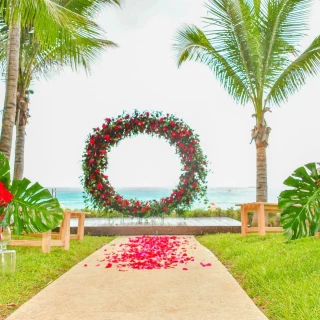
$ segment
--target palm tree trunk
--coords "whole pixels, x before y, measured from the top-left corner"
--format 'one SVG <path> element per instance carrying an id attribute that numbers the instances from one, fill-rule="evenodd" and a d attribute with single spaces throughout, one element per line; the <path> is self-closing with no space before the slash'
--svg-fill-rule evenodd
<path id="1" fill-rule="evenodd" d="M 14 179 L 17 180 L 21 180 L 23 179 L 24 167 L 24 155 L 25 135 L 25 126 L 22 126 L 18 125 L 16 129 L 16 138 L 15 153 L 14 174 Z"/>
<path id="2" fill-rule="evenodd" d="M 266 126 L 264 119 L 255 126 L 252 132 L 252 137 L 255 141 L 256 147 L 256 170 L 257 168 L 256 177 L 256 202 L 267 202 L 268 198 L 267 189 L 267 162 L 266 149 L 268 145 L 268 141 L 269 135 L 271 129 Z M 257 213 L 255 212 L 252 219 L 251 226 L 257 226 L 258 220 Z M 268 220 L 268 214 L 266 213 L 265 221 L 267 226 Z"/>
<path id="3" fill-rule="evenodd" d="M 266 146 L 256 146 L 256 165 L 257 169 L 256 184 L 256 201 L 259 202 L 267 202 L 268 197 L 267 196 L 267 163 L 266 150 Z"/>
<path id="4" fill-rule="evenodd" d="M 13 130 L 15 122 L 16 114 L 17 91 L 19 68 L 20 35 L 20 21 L 18 20 L 17 22 L 10 24 L 9 28 L 8 43 L 8 59 L 7 64 L 6 87 L 5 102 L 3 114 L 1 134 L 0 141 L 0 151 L 10 160 L 13 136 Z"/>
<path id="5" fill-rule="evenodd" d="M 14 175 L 14 180 L 22 180 L 24 171 L 24 157 L 25 135 L 25 130 L 27 122 L 28 114 L 28 102 L 25 98 L 26 96 L 22 94 L 23 88 L 19 93 L 20 97 L 20 101 L 18 103 L 17 117 L 16 128 L 16 137 L 15 152 Z"/>

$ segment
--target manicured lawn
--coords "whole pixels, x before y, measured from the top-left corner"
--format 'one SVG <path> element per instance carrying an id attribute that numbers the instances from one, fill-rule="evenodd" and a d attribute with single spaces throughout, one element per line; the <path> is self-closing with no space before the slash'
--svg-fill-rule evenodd
<path id="1" fill-rule="evenodd" d="M 42 253 L 41 247 L 10 247 L 16 251 L 17 257 L 16 274 L 12 277 L 7 276 L 3 277 L 0 276 L 0 319 L 4 319 L 7 315 L 11 313 L 34 295 L 86 257 L 107 243 L 114 239 L 114 237 L 98 237 L 86 236 L 83 241 L 71 241 L 70 250 L 64 251 L 57 247 L 53 247 L 51 253 L 46 254 Z"/>
<path id="2" fill-rule="evenodd" d="M 232 274 L 238 281 L 248 294 L 266 315 L 270 319 L 311 320 L 320 319 L 320 239 L 308 238 L 295 241 L 287 242 L 282 234 L 273 235 L 269 234 L 265 237 L 250 234 L 247 238 L 237 234 L 220 234 L 214 235 L 198 236 L 198 241 L 215 253 L 221 262 L 226 265 Z"/>

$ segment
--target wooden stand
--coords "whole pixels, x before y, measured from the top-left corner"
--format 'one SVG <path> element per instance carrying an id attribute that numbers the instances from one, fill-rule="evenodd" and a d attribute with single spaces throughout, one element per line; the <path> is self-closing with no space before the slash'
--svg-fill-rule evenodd
<path id="1" fill-rule="evenodd" d="M 64 250 L 69 250 L 70 246 L 70 239 L 83 240 L 84 236 L 84 224 L 85 214 L 88 214 L 88 212 L 79 212 L 67 210 L 64 213 L 64 218 L 60 226 L 59 234 L 52 234 L 52 231 L 50 230 L 46 232 L 37 234 L 25 234 L 29 236 L 40 237 L 43 239 L 41 240 L 11 240 L 9 244 L 11 246 L 41 246 L 44 253 L 50 252 L 52 246 L 60 246 Z M 70 235 L 70 218 L 78 218 L 78 226 L 77 235 Z"/>
<path id="2" fill-rule="evenodd" d="M 284 228 L 280 227 L 265 227 L 265 212 L 271 212 L 276 213 L 282 211 L 278 207 L 278 205 L 273 203 L 257 202 L 240 204 L 235 205 L 241 207 L 241 232 L 244 237 L 247 233 L 251 233 L 258 232 L 259 235 L 264 235 L 268 232 L 282 232 Z M 258 215 L 258 227 L 254 227 L 248 228 L 248 211 L 257 211 Z"/>
<path id="3" fill-rule="evenodd" d="M 90 212 L 69 211 L 68 211 L 64 211 L 70 213 L 70 218 L 76 218 L 78 219 L 78 223 L 77 234 L 75 235 L 70 235 L 71 239 L 79 240 L 80 241 L 84 239 L 84 228 L 85 216 L 86 214 L 90 214 Z"/>

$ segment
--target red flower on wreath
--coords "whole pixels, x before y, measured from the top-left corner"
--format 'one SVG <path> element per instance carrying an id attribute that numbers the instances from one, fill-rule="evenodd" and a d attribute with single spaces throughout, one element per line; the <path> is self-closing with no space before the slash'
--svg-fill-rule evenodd
<path id="1" fill-rule="evenodd" d="M 113 209 L 128 214 L 150 215 L 159 214 L 165 211 L 170 211 L 187 207 L 194 201 L 200 198 L 200 195 L 204 194 L 206 190 L 207 161 L 201 150 L 198 138 L 189 127 L 181 120 L 167 113 L 165 117 L 161 112 L 151 112 L 147 111 L 141 113 L 136 111 L 130 115 L 126 113 L 116 118 L 106 118 L 101 128 L 95 128 L 93 134 L 88 138 L 83 160 L 84 177 L 82 180 L 87 195 L 87 199 L 92 203 L 94 207 L 104 207 L 107 209 Z M 108 180 L 108 176 L 102 173 L 106 171 L 108 164 L 108 154 L 112 147 L 116 145 L 119 141 L 127 137 L 133 136 L 141 133 L 160 136 L 166 139 L 171 145 L 175 146 L 177 153 L 180 157 L 183 169 L 179 182 L 177 186 L 169 197 L 158 200 L 154 200 L 147 202 L 136 200 L 126 200 L 113 189 Z"/>
<path id="2" fill-rule="evenodd" d="M 102 190 L 103 189 L 103 185 L 100 183 L 98 183 L 96 187 L 97 187 L 98 190 Z"/>

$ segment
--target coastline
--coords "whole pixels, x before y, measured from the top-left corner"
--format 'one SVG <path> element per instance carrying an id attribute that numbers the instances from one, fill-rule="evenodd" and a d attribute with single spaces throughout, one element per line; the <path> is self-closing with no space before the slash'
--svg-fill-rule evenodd
<path id="1" fill-rule="evenodd" d="M 206 204 L 202 201 L 196 202 L 192 205 L 192 209 L 200 209 L 207 210 L 211 202 L 214 202 L 219 208 L 224 209 L 235 208 L 235 204 L 255 201 L 256 192 L 255 191 L 255 187 L 249 187 L 245 188 L 239 187 L 208 187 L 207 194 L 208 203 Z M 139 199 L 145 201 L 155 199 L 160 199 L 167 196 L 171 193 L 172 188 L 168 187 L 165 188 L 161 187 L 121 187 L 116 190 L 127 199 Z M 83 189 L 80 187 L 48 187 L 49 191 L 56 190 L 56 196 L 61 204 L 70 209 L 84 209 L 85 207 L 83 195 Z M 277 198 L 279 191 L 275 189 L 271 189 L 269 192 L 269 202 L 277 202 Z"/>

